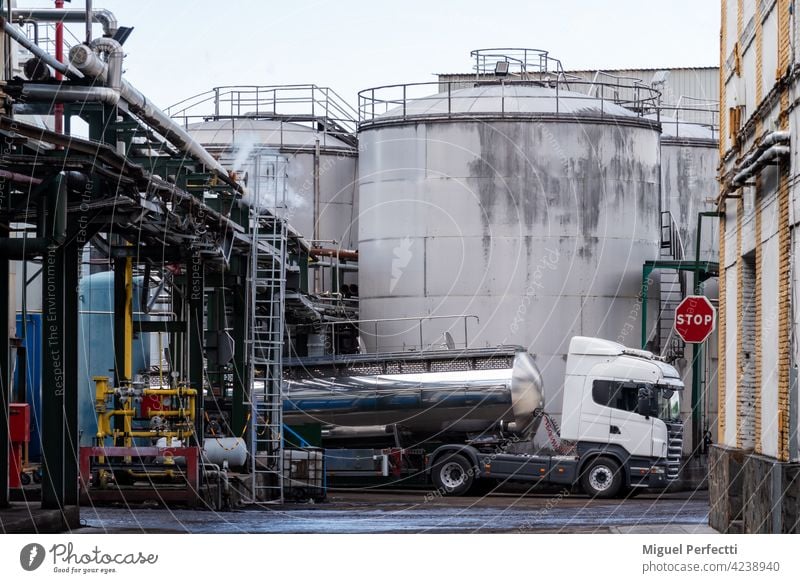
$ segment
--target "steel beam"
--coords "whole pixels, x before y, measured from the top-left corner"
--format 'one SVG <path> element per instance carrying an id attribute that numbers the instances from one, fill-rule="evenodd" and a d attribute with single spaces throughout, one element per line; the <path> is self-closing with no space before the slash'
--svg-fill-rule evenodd
<path id="1" fill-rule="evenodd" d="M 45 258 L 43 289 L 43 313 L 45 324 L 43 339 L 42 386 L 42 445 L 44 472 L 42 487 L 42 508 L 62 508 L 67 505 L 77 505 L 78 489 L 78 347 L 75 337 L 78 314 L 78 247 L 75 242 L 49 251 Z"/>
<path id="2" fill-rule="evenodd" d="M 232 318 L 232 334 L 234 341 L 233 379 L 232 409 L 231 416 L 231 430 L 234 436 L 246 437 L 247 418 L 248 408 L 246 404 L 249 382 L 249 369 L 247 365 L 247 348 L 246 344 L 247 316 L 248 311 L 246 286 L 247 264 L 245 258 L 236 256 L 231 259 L 231 277 L 237 278 L 232 290 L 233 311 Z"/>
<path id="3" fill-rule="evenodd" d="M 10 262 L 7 256 L 0 256 L 0 508 L 8 506 L 9 498 L 9 421 L 10 383 L 11 377 L 10 372 L 9 327 L 10 277 L 9 272 Z M 6 239 L 8 234 L 3 234 L 1 238 Z"/>
<path id="4" fill-rule="evenodd" d="M 204 266 L 202 258 L 198 252 L 192 256 L 187 265 L 187 286 L 188 290 L 187 305 L 187 319 L 189 324 L 188 345 L 188 355 L 189 359 L 188 372 L 189 386 L 198 390 L 198 398 L 196 399 L 195 422 L 196 437 L 199 443 L 202 439 L 204 423 L 203 415 L 204 407 L 203 398 L 204 374 L 205 370 L 204 363 L 204 310 L 205 306 L 204 281 Z"/>

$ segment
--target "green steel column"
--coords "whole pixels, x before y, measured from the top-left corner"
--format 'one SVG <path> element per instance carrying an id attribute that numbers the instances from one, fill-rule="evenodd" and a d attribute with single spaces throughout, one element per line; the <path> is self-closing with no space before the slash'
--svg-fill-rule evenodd
<path id="1" fill-rule="evenodd" d="M 235 278 L 235 283 L 232 287 L 233 315 L 232 322 L 232 334 L 234 341 L 233 383 L 231 430 L 234 436 L 243 436 L 247 425 L 247 418 L 248 408 L 245 403 L 247 399 L 249 378 L 246 338 L 248 308 L 247 303 L 247 288 L 245 284 L 247 271 L 247 263 L 244 257 L 238 256 L 231 259 L 231 277 Z"/>
<path id="2" fill-rule="evenodd" d="M 65 459 L 64 474 L 64 501 L 66 505 L 78 505 L 79 443 L 78 402 L 78 371 L 79 361 L 78 344 L 74 339 L 78 329 L 79 307 L 79 275 L 82 247 L 73 240 L 64 247 L 64 316 L 63 333 L 65 337 L 64 348 L 64 442 Z"/>
<path id="3" fill-rule="evenodd" d="M 10 285 L 9 276 L 10 260 L 6 257 L 0 257 L 0 376 L 0 417 L 0 508 L 8 506 L 9 498 L 9 431 L 8 427 L 9 417 L 10 388 L 9 384 L 11 379 L 10 370 L 9 327 L 10 323 L 9 318 Z M 7 234 L 3 233 L 0 237 L 6 238 Z"/>
<path id="4" fill-rule="evenodd" d="M 653 267 L 649 265 L 644 265 L 643 270 L 641 292 L 641 319 L 642 323 L 641 334 L 641 348 L 645 350 L 647 342 L 647 314 L 649 286 L 649 279 L 653 269 Z"/>
<path id="5" fill-rule="evenodd" d="M 188 377 L 189 385 L 198 391 L 195 414 L 195 429 L 198 442 L 202 441 L 204 424 L 203 414 L 204 410 L 203 396 L 204 362 L 204 305 L 204 267 L 202 258 L 198 252 L 190 257 L 187 268 L 188 282 L 188 304 L 187 317 L 189 330 L 188 339 L 188 348 L 189 364 Z"/>
<path id="6" fill-rule="evenodd" d="M 67 331 L 64 299 L 65 275 L 65 247 L 51 248 L 45 253 L 43 270 L 42 295 L 43 334 L 42 339 L 42 450 L 43 471 L 42 492 L 42 507 L 48 509 L 61 509 L 65 504 L 65 468 L 67 460 L 65 454 L 66 437 L 64 433 L 65 425 L 65 347 L 67 340 L 75 343 L 75 329 Z"/>

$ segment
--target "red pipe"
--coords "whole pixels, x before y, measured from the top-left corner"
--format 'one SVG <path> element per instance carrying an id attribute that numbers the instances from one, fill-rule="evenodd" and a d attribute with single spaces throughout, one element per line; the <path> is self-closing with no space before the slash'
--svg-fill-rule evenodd
<path id="1" fill-rule="evenodd" d="M 309 250 L 310 256 L 317 257 L 325 256 L 337 258 L 341 260 L 349 260 L 358 261 L 358 250 L 335 249 L 314 247 Z"/>
<path id="2" fill-rule="evenodd" d="M 55 58 L 60 62 L 64 63 L 63 54 L 63 22 L 57 22 L 55 30 Z M 54 108 L 55 124 L 55 133 L 63 134 L 63 104 L 55 104 Z M 64 0 L 55 0 L 55 9 L 64 9 Z M 63 77 L 61 73 L 56 71 L 55 75 L 57 80 L 61 80 Z"/>

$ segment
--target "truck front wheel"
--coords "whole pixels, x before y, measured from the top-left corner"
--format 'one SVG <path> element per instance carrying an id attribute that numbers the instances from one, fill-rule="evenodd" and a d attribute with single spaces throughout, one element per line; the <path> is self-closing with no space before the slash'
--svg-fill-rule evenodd
<path id="1" fill-rule="evenodd" d="M 457 454 L 445 454 L 438 460 L 434 464 L 432 468 L 432 481 L 443 494 L 459 496 L 468 492 L 472 486 L 475 479 L 474 472 L 467 459 L 461 455 Z"/>
<path id="2" fill-rule="evenodd" d="M 610 458 L 601 456 L 596 458 L 589 462 L 582 472 L 580 481 L 583 491 L 592 498 L 612 498 L 619 494 L 621 490 L 623 480 L 623 476 L 619 464 Z"/>

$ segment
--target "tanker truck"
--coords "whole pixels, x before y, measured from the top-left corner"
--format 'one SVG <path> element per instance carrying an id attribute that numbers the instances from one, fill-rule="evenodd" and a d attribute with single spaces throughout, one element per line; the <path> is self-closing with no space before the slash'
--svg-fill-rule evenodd
<path id="1" fill-rule="evenodd" d="M 399 486 L 432 482 L 442 495 L 463 495 L 498 483 L 515 482 L 579 487 L 591 497 L 612 498 L 650 488 L 662 488 L 678 477 L 682 444 L 680 399 L 684 386 L 676 369 L 650 353 L 598 338 L 575 337 L 570 340 L 563 390 L 560 426 L 544 408 L 544 386 L 533 357 L 521 347 L 420 352 L 416 354 L 367 354 L 289 361 L 284 370 L 283 416 L 289 435 L 316 435 L 325 451 L 327 477 L 332 485 L 362 483 L 366 479 Z"/>

